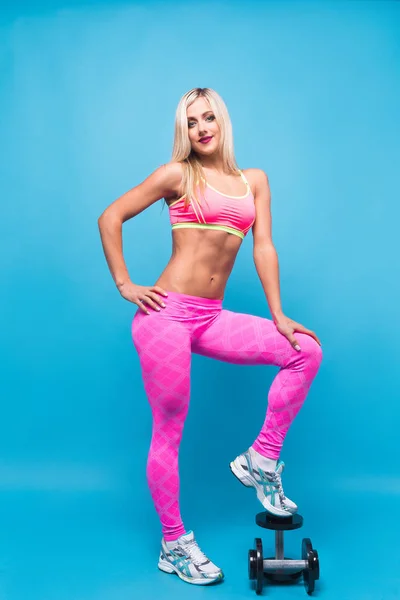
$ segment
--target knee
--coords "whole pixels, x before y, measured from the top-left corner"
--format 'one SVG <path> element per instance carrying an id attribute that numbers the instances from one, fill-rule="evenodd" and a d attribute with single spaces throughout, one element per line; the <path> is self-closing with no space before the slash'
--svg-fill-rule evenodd
<path id="1" fill-rule="evenodd" d="M 323 354 L 321 346 L 317 343 L 315 339 L 310 336 L 306 334 L 295 334 L 299 342 L 301 349 L 300 354 L 303 354 L 307 361 L 312 364 L 318 369 L 322 361 Z"/>

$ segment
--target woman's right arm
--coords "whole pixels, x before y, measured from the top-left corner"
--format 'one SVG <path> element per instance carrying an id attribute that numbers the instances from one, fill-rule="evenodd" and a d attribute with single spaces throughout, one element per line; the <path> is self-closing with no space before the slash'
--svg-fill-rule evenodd
<path id="1" fill-rule="evenodd" d="M 158 297 L 157 293 L 167 294 L 157 286 L 142 286 L 132 283 L 123 257 L 122 242 L 122 224 L 129 219 L 137 215 L 152 204 L 164 197 L 179 195 L 182 178 L 182 163 L 173 162 L 160 166 L 141 183 L 125 193 L 108 206 L 98 219 L 98 224 L 105 257 L 113 279 L 122 296 L 128 300 L 137 304 L 145 312 L 149 313 L 142 304 L 143 299 L 152 307 L 159 310 L 155 303 L 162 304 L 162 300 Z"/>

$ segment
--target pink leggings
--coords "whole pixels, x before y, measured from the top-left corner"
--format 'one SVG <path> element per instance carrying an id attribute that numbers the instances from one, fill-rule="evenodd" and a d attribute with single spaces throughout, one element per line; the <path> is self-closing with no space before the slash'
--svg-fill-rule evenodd
<path id="1" fill-rule="evenodd" d="M 300 352 L 294 350 L 286 337 L 279 333 L 272 320 L 253 315 L 233 312 L 222 308 L 222 300 L 204 298 L 168 291 L 168 297 L 163 297 L 166 307 L 158 312 L 150 307 L 148 316 L 139 308 L 132 321 L 132 338 L 140 360 L 145 391 L 151 407 L 153 419 L 153 429 L 147 465 L 147 479 L 154 504 L 161 522 L 163 537 L 171 541 L 186 532 L 181 517 L 179 503 L 180 482 L 178 468 L 178 453 L 189 405 L 191 352 L 226 362 L 245 365 L 273 365 L 281 367 L 269 390 L 266 418 L 259 434 L 252 447 L 262 455 L 274 459 L 278 458 L 288 429 L 303 403 L 321 362 L 322 349 L 311 336 L 300 333 L 295 334 L 301 348 Z"/>

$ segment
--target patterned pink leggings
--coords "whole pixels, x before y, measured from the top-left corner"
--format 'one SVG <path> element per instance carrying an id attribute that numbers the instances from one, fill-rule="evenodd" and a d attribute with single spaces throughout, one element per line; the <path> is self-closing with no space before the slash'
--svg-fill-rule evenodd
<path id="1" fill-rule="evenodd" d="M 166 307 L 158 312 L 150 307 L 148 316 L 138 308 L 132 321 L 132 338 L 140 360 L 145 391 L 151 407 L 153 419 L 153 430 L 147 465 L 147 479 L 155 507 L 161 522 L 163 537 L 171 541 L 186 532 L 181 517 L 179 503 L 180 482 L 178 468 L 178 452 L 189 405 L 191 352 L 219 360 L 237 364 L 258 365 L 273 365 L 281 367 L 269 390 L 266 418 L 259 435 L 253 444 L 253 448 L 264 456 L 274 459 L 278 458 L 288 429 L 303 403 L 320 365 L 322 354 L 321 348 L 311 336 L 299 333 L 295 334 L 301 348 L 300 352 L 293 349 L 287 338 L 278 332 L 272 320 L 252 315 L 233 312 L 222 308 L 222 300 L 204 298 L 168 291 L 168 297 L 163 297 Z"/>

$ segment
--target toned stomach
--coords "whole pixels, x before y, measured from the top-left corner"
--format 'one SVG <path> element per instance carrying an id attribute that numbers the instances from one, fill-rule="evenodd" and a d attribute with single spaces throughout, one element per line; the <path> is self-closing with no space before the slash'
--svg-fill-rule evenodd
<path id="1" fill-rule="evenodd" d="M 223 299 L 227 281 L 231 272 L 242 241 L 240 237 L 223 231 L 195 229 L 178 229 L 172 231 L 173 239 L 173 246 L 171 258 L 155 284 L 160 286 L 166 291 L 170 291 L 207 298 L 218 299 Z"/>

